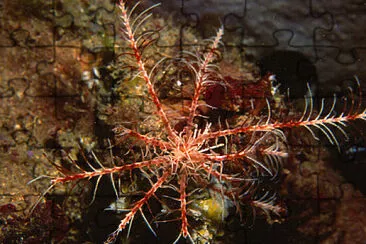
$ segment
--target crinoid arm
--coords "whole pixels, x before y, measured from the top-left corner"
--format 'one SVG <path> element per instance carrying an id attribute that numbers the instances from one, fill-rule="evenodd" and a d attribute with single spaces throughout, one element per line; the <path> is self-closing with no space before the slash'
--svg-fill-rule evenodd
<path id="1" fill-rule="evenodd" d="M 139 3 L 137 2 L 130 12 L 127 9 L 125 1 L 121 0 L 119 3 L 119 7 L 121 10 L 121 16 L 122 22 L 124 26 L 124 33 L 132 51 L 132 54 L 135 58 L 138 69 L 138 76 L 142 77 L 146 84 L 149 93 L 157 109 L 157 112 L 165 127 L 168 133 L 171 138 L 175 138 L 175 134 L 171 126 L 164 110 L 153 85 L 153 83 L 146 69 L 142 54 L 139 48 L 140 44 L 139 43 L 140 38 L 136 36 L 139 29 L 138 27 L 150 17 L 149 11 L 158 5 L 153 6 L 139 14 L 133 21 L 132 16 L 133 12 L 136 8 Z"/>
<path id="2" fill-rule="evenodd" d="M 257 124 L 239 127 L 231 129 L 216 131 L 201 137 L 202 140 L 206 140 L 214 138 L 221 137 L 243 133 L 247 133 L 263 131 L 279 131 L 284 129 L 288 129 L 300 127 L 307 129 L 315 140 L 320 140 L 314 131 L 316 128 L 325 136 L 331 144 L 336 146 L 339 150 L 339 145 L 338 140 L 333 131 L 333 130 L 337 130 L 348 140 L 348 136 L 344 128 L 346 128 L 348 123 L 350 123 L 356 120 L 366 120 L 366 109 L 361 111 L 362 96 L 358 78 L 355 77 L 358 85 L 359 93 L 359 99 L 357 103 L 357 107 L 355 109 L 355 102 L 356 104 L 352 93 L 351 105 L 348 111 L 346 112 L 347 104 L 344 105 L 344 111 L 336 116 L 335 107 L 338 98 L 334 96 L 331 107 L 328 112 L 324 112 L 325 103 L 325 99 L 321 100 L 320 110 L 318 113 L 314 113 L 313 98 L 309 87 L 309 95 L 304 97 L 305 107 L 301 118 L 283 122 L 281 121 L 272 121 L 268 118 L 264 123 L 260 121 Z M 266 117 L 269 118 L 270 114 Z"/>
<path id="3" fill-rule="evenodd" d="M 145 193 L 144 197 L 137 201 L 132 208 L 121 221 L 116 231 L 113 232 L 108 238 L 105 243 L 114 243 L 119 233 L 126 228 L 126 227 L 133 219 L 136 213 L 139 211 L 143 214 L 142 212 L 142 208 L 149 200 L 162 185 L 167 179 L 169 176 L 169 172 L 165 171 L 157 180 L 152 186 L 149 191 Z"/>

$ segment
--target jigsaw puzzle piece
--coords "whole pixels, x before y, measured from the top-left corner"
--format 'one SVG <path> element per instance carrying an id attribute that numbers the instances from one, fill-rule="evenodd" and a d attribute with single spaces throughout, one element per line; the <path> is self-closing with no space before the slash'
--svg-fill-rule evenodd
<path id="1" fill-rule="evenodd" d="M 92 50 L 97 47 L 113 47 L 116 30 L 114 27 L 114 23 L 119 23 L 115 11 L 116 7 L 113 3 L 106 1 L 96 1 L 92 3 L 87 2 L 77 1 L 67 4 L 61 1 L 57 1 L 57 5 L 58 7 L 55 12 L 55 37 L 57 46 L 81 48 L 81 47 L 88 48 Z M 111 31 L 109 25 L 113 24 L 113 28 Z"/>
<path id="2" fill-rule="evenodd" d="M 268 1 L 256 1 L 248 0 L 246 3 L 245 16 L 242 23 L 241 23 L 245 29 L 245 37 L 243 41 L 244 44 L 250 46 L 261 46 L 274 47 L 278 44 L 273 35 L 276 31 L 286 31 L 292 34 L 291 42 L 288 44 L 291 46 L 309 46 L 313 45 L 313 30 L 317 27 L 328 29 L 332 27 L 331 16 L 330 14 L 317 16 L 313 14 L 309 2 L 299 1 L 281 1 L 268 3 Z M 295 4 L 296 8 L 293 7 Z"/>
<path id="3" fill-rule="evenodd" d="M 51 66 L 54 55 L 54 50 L 50 47 L 39 48 L 35 47 L 27 47 L 16 46 L 9 48 L 5 48 L 2 50 L 3 54 L 0 59 L 0 63 L 1 67 L 5 67 L 2 73 L 3 80 L 2 85 L 4 86 L 7 80 L 12 81 L 9 85 L 13 90 L 14 94 L 20 98 L 24 96 L 49 96 L 53 94 L 54 86 L 54 80 L 48 74 L 53 71 Z M 40 63 L 42 63 L 46 66 L 48 71 L 44 68 L 41 68 Z M 27 84 L 22 86 L 21 83 Z"/>
<path id="4" fill-rule="evenodd" d="M 319 0 L 311 0 L 310 2 L 314 13 L 322 13 L 329 12 L 335 15 L 342 14 L 346 14 L 365 13 L 365 2 L 361 0 L 351 0 L 345 1 L 339 0 L 335 1 Z"/>
<path id="5" fill-rule="evenodd" d="M 7 46 L 36 47 L 34 46 L 40 47 L 52 45 L 53 41 L 52 29 L 53 27 L 52 23 L 53 13 L 52 8 L 53 0 L 46 0 L 44 1 L 27 1 L 20 3 L 17 1 L 7 1 L 4 3 L 5 7 L 1 10 L 1 24 L 2 28 L 0 28 L 3 33 L 7 33 L 8 38 L 1 37 L 0 46 Z"/>
<path id="6" fill-rule="evenodd" d="M 172 1 L 163 1 L 162 5 L 165 6 L 175 14 L 174 23 L 179 23 L 178 26 L 180 42 L 175 45 L 193 46 L 202 44 L 200 40 L 210 38 L 215 35 L 217 31 L 221 26 L 225 26 L 225 18 L 231 14 L 241 15 L 244 8 L 239 6 L 244 6 L 243 1 L 229 1 L 231 2 L 223 1 L 205 1 L 201 0 L 197 1 L 192 1 L 182 0 L 181 3 Z M 224 35 L 223 42 L 226 43 L 226 39 L 229 35 Z"/>
<path id="7" fill-rule="evenodd" d="M 0 65 L 2 68 L 2 87 L 3 91 L 1 96 L 10 96 L 11 93 L 21 99 L 25 96 L 45 96 L 52 95 L 53 87 L 53 80 L 45 77 L 39 73 L 38 64 L 43 63 L 49 66 L 54 58 L 53 44 L 52 5 L 52 1 L 35 2 L 33 1 L 27 2 L 21 5 L 8 1 L 5 8 L 2 16 L 3 32 L 8 34 L 0 38 L 0 43 L 5 45 L 1 47 L 2 53 L 0 60 Z M 5 88 L 6 84 L 8 84 L 8 88 Z"/>
<path id="8" fill-rule="evenodd" d="M 54 71 L 57 82 L 56 88 L 57 92 L 57 96 L 82 96 L 86 93 L 85 88 L 90 89 L 95 88 L 96 80 L 94 79 L 98 72 L 98 67 L 102 66 L 107 63 L 111 62 L 114 57 L 114 49 L 116 45 L 117 32 L 118 26 L 114 25 L 119 21 L 115 12 L 116 7 L 112 2 L 98 1 L 92 3 L 76 2 L 67 5 L 60 0 L 55 19 L 56 41 Z"/>
<path id="9" fill-rule="evenodd" d="M 218 1 L 191 1 L 183 0 L 182 3 L 182 11 L 190 20 L 190 26 L 196 28 L 199 32 L 201 37 L 205 39 L 214 36 L 218 28 L 223 24 L 226 29 L 226 19 L 231 18 L 228 16 L 242 16 L 244 9 L 245 5 L 245 1 Z M 225 37 L 232 36 L 234 35 L 224 35 L 223 41 L 226 43 Z"/>
<path id="10" fill-rule="evenodd" d="M 328 96 L 334 93 L 338 93 L 342 92 L 343 87 L 341 85 L 344 80 L 352 81 L 356 84 L 355 76 L 357 76 L 363 88 L 366 80 L 366 73 L 363 68 L 366 64 L 366 49 L 362 48 L 356 48 L 348 51 L 344 49 L 338 47 L 330 46 L 325 46 L 321 47 L 316 45 L 317 55 L 319 58 L 315 65 L 319 71 L 319 81 L 321 81 L 319 93 L 320 96 Z M 334 72 L 335 69 L 338 72 Z M 329 86 L 330 83 L 333 86 Z"/>
<path id="11" fill-rule="evenodd" d="M 319 70 L 321 70 L 320 77 L 323 82 L 336 82 L 345 79 L 350 79 L 355 75 L 359 76 L 361 82 L 366 79 L 366 74 L 364 70 L 366 55 L 365 51 L 366 47 L 365 41 L 366 35 L 364 31 L 360 31 L 363 27 L 366 20 L 366 10 L 362 1 L 348 1 L 347 3 L 318 1 L 314 1 L 313 4 L 314 9 L 321 14 L 331 12 L 333 17 L 333 27 L 329 29 L 318 28 L 314 30 L 314 47 L 317 53 L 318 62 L 316 64 Z"/>

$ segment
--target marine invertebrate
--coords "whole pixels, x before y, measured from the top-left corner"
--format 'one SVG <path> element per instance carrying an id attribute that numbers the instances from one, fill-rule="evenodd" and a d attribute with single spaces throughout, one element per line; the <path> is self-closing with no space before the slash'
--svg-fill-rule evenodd
<path id="1" fill-rule="evenodd" d="M 302 117 L 282 119 L 275 114 L 271 105 L 272 87 L 271 82 L 274 76 L 268 75 L 260 80 L 261 87 L 268 90 L 260 94 L 265 95 L 253 108 L 255 113 L 247 113 L 236 119 L 223 121 L 218 120 L 213 122 L 202 118 L 200 107 L 213 107 L 200 101 L 201 97 L 222 80 L 219 69 L 216 65 L 219 49 L 224 30 L 220 28 L 207 47 L 196 54 L 189 52 L 183 52 L 180 57 L 169 64 L 189 72 L 193 86 L 190 102 L 183 113 L 179 123 L 169 117 L 156 88 L 164 72 L 161 65 L 170 60 L 165 57 L 148 70 L 143 52 L 147 45 L 146 37 L 151 33 L 142 31 L 139 27 L 150 17 L 150 8 L 134 16 L 138 3 L 129 10 L 123 0 L 119 3 L 124 37 L 129 44 L 130 51 L 124 54 L 130 56 L 133 61 L 129 66 L 134 66 L 136 73 L 133 79 L 138 78 L 144 82 L 149 96 L 161 124 L 162 131 L 144 134 L 132 129 L 120 126 L 113 129 L 117 137 L 126 139 L 139 145 L 143 144 L 146 149 L 135 159 L 128 158 L 124 161 L 120 160 L 115 167 L 106 167 L 94 156 L 99 169 L 89 164 L 87 169 L 79 167 L 80 172 L 72 173 L 58 166 L 63 175 L 52 179 L 50 189 L 58 184 L 93 178 L 97 178 L 97 185 L 102 176 L 110 176 L 118 199 L 124 198 L 116 187 L 115 181 L 123 177 L 143 177 L 150 186 L 141 195 L 125 206 L 127 210 L 116 230 L 109 236 L 106 242 L 113 243 L 121 231 L 131 226 L 136 215 L 140 214 L 154 234 L 154 230 L 150 223 L 177 221 L 180 227 L 176 242 L 182 237 L 194 242 L 195 238 L 192 233 L 202 219 L 204 209 L 221 205 L 222 211 L 206 211 L 208 216 L 221 214 L 223 219 L 227 214 L 225 210 L 232 207 L 241 218 L 249 214 L 245 208 L 260 209 L 267 217 L 269 221 L 280 219 L 286 211 L 277 197 L 277 193 L 267 186 L 265 179 L 276 179 L 281 172 L 281 162 L 287 157 L 286 138 L 284 130 L 299 127 L 305 128 L 317 139 L 313 129 L 319 129 L 330 142 L 337 145 L 337 138 L 332 130 L 336 130 L 347 136 L 343 128 L 348 122 L 359 119 L 366 120 L 366 111 L 361 111 L 352 104 L 348 113 L 343 113 L 337 116 L 333 114 L 336 103 L 335 98 L 328 112 L 324 112 L 324 99 L 319 113 L 314 112 L 311 95 L 305 99 L 305 108 Z M 162 211 L 158 215 L 150 210 L 149 203 L 155 200 L 160 204 Z M 209 199 L 200 200 L 203 194 L 209 194 Z M 251 107 L 245 103 L 244 107 Z"/>

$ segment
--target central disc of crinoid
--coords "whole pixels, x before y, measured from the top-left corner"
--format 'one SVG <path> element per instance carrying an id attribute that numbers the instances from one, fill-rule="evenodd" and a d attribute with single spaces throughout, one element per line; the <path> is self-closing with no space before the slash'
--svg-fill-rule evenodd
<path id="1" fill-rule="evenodd" d="M 185 142 L 183 141 L 185 140 L 179 140 L 178 143 L 176 143 L 172 152 L 174 159 L 181 162 L 186 160 L 189 159 L 189 151 Z"/>
<path id="2" fill-rule="evenodd" d="M 194 141 L 186 138 L 185 136 L 178 136 L 174 142 L 173 145 L 173 149 L 171 152 L 171 154 L 177 162 L 183 163 L 185 162 L 194 160 L 195 156 L 193 156 L 197 154 L 196 148 L 194 145 Z"/>

